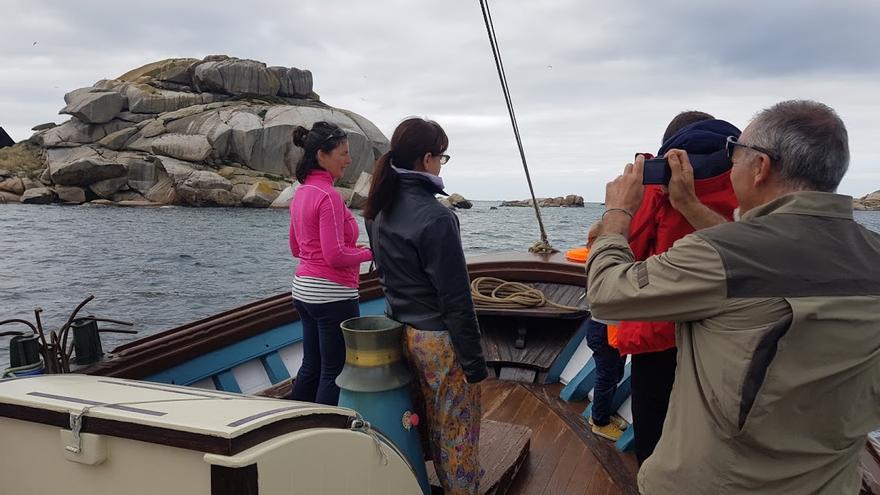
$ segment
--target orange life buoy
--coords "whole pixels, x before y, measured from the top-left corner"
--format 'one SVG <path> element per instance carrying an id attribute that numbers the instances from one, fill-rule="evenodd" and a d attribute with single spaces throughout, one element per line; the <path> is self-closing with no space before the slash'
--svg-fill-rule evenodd
<path id="1" fill-rule="evenodd" d="M 577 247 L 568 250 L 565 255 L 567 260 L 572 262 L 579 263 L 586 263 L 589 256 L 590 251 L 588 247 Z"/>

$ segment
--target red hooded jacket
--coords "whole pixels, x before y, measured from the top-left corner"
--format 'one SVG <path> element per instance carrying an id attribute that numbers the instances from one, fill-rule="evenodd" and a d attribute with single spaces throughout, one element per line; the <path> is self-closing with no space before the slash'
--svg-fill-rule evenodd
<path id="1" fill-rule="evenodd" d="M 635 213 L 630 230 L 630 246 L 637 261 L 642 261 L 653 255 L 665 252 L 679 239 L 695 231 L 682 214 L 672 207 L 666 194 L 661 186 L 646 186 L 644 197 L 639 210 Z M 674 324 L 669 322 L 643 322 L 623 321 L 617 327 L 616 343 L 611 337 L 609 342 L 618 349 L 621 355 L 663 351 L 676 346 L 674 328 Z M 730 170 L 714 177 L 695 180 L 695 193 L 702 203 L 729 220 L 733 220 L 733 211 L 738 205 L 730 180 Z"/>

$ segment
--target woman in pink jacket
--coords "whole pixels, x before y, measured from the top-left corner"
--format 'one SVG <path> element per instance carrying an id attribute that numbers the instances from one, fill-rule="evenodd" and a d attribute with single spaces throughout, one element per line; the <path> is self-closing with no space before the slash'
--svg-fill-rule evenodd
<path id="1" fill-rule="evenodd" d="M 292 289 L 293 301 L 302 321 L 304 357 L 293 388 L 291 399 L 333 405 L 338 403 L 339 389 L 334 382 L 345 364 L 345 347 L 339 323 L 347 319 L 359 316 L 358 284 L 360 263 L 372 260 L 371 250 L 357 245 L 359 229 L 356 221 L 333 186 L 334 180 L 340 178 L 351 161 L 346 133 L 333 123 L 318 122 L 309 130 L 299 126 L 294 132 L 294 143 L 305 151 L 296 169 L 296 179 L 300 183 L 290 207 L 291 220 L 289 242 L 293 256 L 300 259 L 295 275 Z"/>

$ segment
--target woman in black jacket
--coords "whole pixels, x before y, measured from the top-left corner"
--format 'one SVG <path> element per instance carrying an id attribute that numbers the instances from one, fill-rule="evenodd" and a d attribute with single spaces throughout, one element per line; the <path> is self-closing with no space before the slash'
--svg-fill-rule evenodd
<path id="1" fill-rule="evenodd" d="M 488 374 L 480 343 L 480 333 L 470 293 L 468 274 L 459 234 L 459 224 L 456 215 L 436 201 L 435 194 L 444 194 L 440 170 L 449 159 L 445 152 L 449 144 L 446 134 L 436 122 L 411 117 L 400 124 L 392 136 L 390 150 L 377 161 L 365 214 L 370 241 L 380 280 L 386 296 L 386 312 L 390 318 L 405 324 L 404 349 L 408 360 L 416 372 L 420 392 L 425 404 L 431 449 L 436 471 L 446 494 L 477 494 L 481 473 L 478 455 L 480 420 L 480 389 L 478 385 Z"/>

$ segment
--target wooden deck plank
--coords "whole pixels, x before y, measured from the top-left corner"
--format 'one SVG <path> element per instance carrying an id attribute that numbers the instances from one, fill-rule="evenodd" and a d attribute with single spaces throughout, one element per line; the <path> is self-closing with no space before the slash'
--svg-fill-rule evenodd
<path id="1" fill-rule="evenodd" d="M 622 494 L 621 489 L 614 484 L 607 472 L 599 468 L 586 486 L 585 494 L 590 495 L 601 495 Z"/>
<path id="2" fill-rule="evenodd" d="M 569 482 L 574 476 L 576 471 L 580 470 L 580 459 L 589 453 L 585 447 L 576 436 L 570 435 L 564 447 L 559 447 L 563 450 L 560 459 L 550 476 L 545 488 L 541 493 L 543 495 L 557 495 L 563 492 L 567 487 Z"/>
<path id="3" fill-rule="evenodd" d="M 538 430 L 534 432 L 533 441 L 535 449 L 530 458 L 533 464 L 533 470 L 530 477 L 530 482 L 520 494 L 525 495 L 539 495 L 547 484 L 560 459 L 564 443 L 571 440 L 571 436 L 564 424 L 557 418 L 544 414 L 544 420 Z"/>
<path id="4" fill-rule="evenodd" d="M 481 401 L 482 417 L 487 418 L 493 416 L 495 411 L 507 402 L 509 397 L 516 389 L 516 387 L 503 387 L 493 386 L 499 381 L 490 379 L 481 383 L 481 389 L 482 399 Z"/>
<path id="5" fill-rule="evenodd" d="M 485 446 L 481 438 L 480 447 L 481 467 L 485 470 L 481 483 L 481 493 L 505 494 L 510 487 L 529 453 L 531 432 L 529 428 L 519 425 L 497 423 L 486 421 L 483 426 L 490 426 L 489 430 L 493 437 Z"/>
<path id="6" fill-rule="evenodd" d="M 552 447 L 547 454 L 542 457 L 537 467 L 537 470 L 528 489 L 523 491 L 523 495 L 541 495 L 546 492 L 547 487 L 553 483 L 553 476 L 556 472 L 559 465 L 563 462 L 565 453 L 568 449 L 569 445 L 581 443 L 578 438 L 568 432 L 564 425 L 555 426 L 556 434 L 551 443 Z"/>
<path id="7" fill-rule="evenodd" d="M 495 385 L 504 386 L 513 386 L 518 389 L 509 396 L 513 398 L 520 398 L 519 405 L 515 403 L 511 404 L 508 410 L 500 409 L 494 414 L 500 419 L 491 416 L 486 419 L 510 422 L 525 425 L 533 428 L 532 437 L 529 456 L 521 468 L 518 476 L 512 485 L 508 493 L 513 494 L 521 494 L 524 487 L 528 487 L 541 459 L 546 452 L 547 446 L 545 438 L 548 430 L 547 409 L 538 401 L 534 399 L 528 391 L 517 384 L 498 381 Z"/>
<path id="8" fill-rule="evenodd" d="M 520 475 L 513 484 L 509 492 L 512 495 L 525 495 L 539 486 L 535 480 L 539 477 L 541 464 L 551 447 L 547 440 L 548 433 L 558 433 L 562 428 L 551 418 L 547 418 L 546 409 L 539 406 L 531 416 L 521 418 L 531 424 L 537 423 L 536 428 L 533 432 L 532 447 L 530 454 L 520 471 Z M 539 420 L 544 417 L 544 421 Z"/>
<path id="9" fill-rule="evenodd" d="M 566 423 L 570 430 L 579 437 L 592 453 L 594 458 L 598 460 L 613 482 L 620 488 L 621 492 L 627 495 L 639 495 L 635 479 L 638 469 L 637 462 L 632 454 L 621 454 L 615 448 L 613 443 L 593 435 L 587 421 L 581 414 L 585 406 L 583 402 L 566 402 L 559 398 L 558 393 L 561 388 L 559 384 L 552 385 L 522 385 Z"/>
<path id="10" fill-rule="evenodd" d="M 506 493 L 529 451 L 531 430 L 524 426 L 487 420 L 482 420 L 479 451 L 481 466 L 484 472 L 480 482 L 480 493 L 498 495 Z M 428 472 L 429 482 L 435 492 L 440 490 L 440 484 L 432 462 L 426 462 L 426 468 Z"/>
<path id="11" fill-rule="evenodd" d="M 521 420 L 533 412 L 541 407 L 540 401 L 530 400 L 530 393 L 523 387 L 512 386 L 512 390 L 502 406 L 498 408 L 490 414 L 483 413 L 483 419 L 488 419 L 500 422 L 519 424 L 526 426 L 530 426 L 530 424 Z M 511 385 L 511 384 L 496 380 L 486 380 L 481 385 L 484 404 L 488 396 L 489 398 L 495 390 L 500 390 Z"/>
<path id="12" fill-rule="evenodd" d="M 602 488 L 593 484 L 592 481 L 595 477 L 600 476 L 601 466 L 597 463 L 587 465 L 579 466 L 568 480 L 565 486 L 557 493 L 560 495 L 594 495 L 594 491 Z M 587 447 L 582 444 L 582 449 L 579 453 L 583 456 L 588 456 L 592 454 Z M 613 482 L 607 484 L 614 487 Z"/>
<path id="13" fill-rule="evenodd" d="M 575 413 L 566 409 L 553 409 L 532 392 L 532 388 L 542 388 L 536 385 L 526 385 L 496 380 L 488 380 L 482 383 L 483 391 L 484 419 L 520 424 L 532 428 L 533 432 L 529 455 L 516 478 L 507 493 L 513 495 L 552 493 L 594 493 L 629 494 L 615 486 L 616 481 L 606 473 L 603 464 L 586 444 L 581 436 L 572 430 L 568 421 L 559 414 L 579 417 L 579 412 Z M 547 491 L 549 487 L 556 487 L 557 491 Z M 504 400 L 497 399 L 504 394 Z M 614 451 L 615 456 L 622 455 Z"/>

